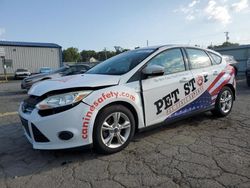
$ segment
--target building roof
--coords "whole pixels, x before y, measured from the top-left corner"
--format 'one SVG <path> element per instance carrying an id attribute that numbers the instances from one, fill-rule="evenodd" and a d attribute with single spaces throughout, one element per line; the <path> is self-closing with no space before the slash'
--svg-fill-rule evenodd
<path id="1" fill-rule="evenodd" d="M 29 47 L 37 47 L 52 48 L 61 48 L 61 46 L 57 44 L 53 43 L 48 43 L 32 42 L 24 42 L 8 41 L 0 41 L 0 46 L 14 46 Z"/>
<path id="2" fill-rule="evenodd" d="M 217 48 L 213 49 L 217 51 L 219 52 L 222 51 L 234 50 L 245 49 L 250 49 L 250 45 L 241 45 L 237 46 L 231 47 Z"/>

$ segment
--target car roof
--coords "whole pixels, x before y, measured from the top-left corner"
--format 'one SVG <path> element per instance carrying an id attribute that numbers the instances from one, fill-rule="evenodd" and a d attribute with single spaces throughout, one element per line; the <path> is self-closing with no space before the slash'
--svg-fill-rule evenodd
<path id="1" fill-rule="evenodd" d="M 165 45 L 161 45 L 155 46 L 144 47 L 136 49 L 137 50 L 141 50 L 139 49 L 145 50 L 143 49 L 155 50 L 159 49 L 176 48 L 174 47 L 179 48 L 193 48 L 202 50 L 206 50 L 206 51 L 214 53 L 221 56 L 221 54 L 213 50 L 207 48 L 203 48 L 196 46 L 189 45 L 173 44 L 169 44 Z"/>

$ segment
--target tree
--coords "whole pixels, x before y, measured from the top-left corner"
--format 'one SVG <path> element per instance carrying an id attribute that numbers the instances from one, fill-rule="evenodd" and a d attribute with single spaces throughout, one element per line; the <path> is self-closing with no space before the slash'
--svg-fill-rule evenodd
<path id="1" fill-rule="evenodd" d="M 93 57 L 96 59 L 98 59 L 98 57 L 97 53 L 93 50 L 82 50 L 80 54 L 81 58 L 81 61 L 84 62 L 89 62 L 90 58 Z"/>
<path id="2" fill-rule="evenodd" d="M 63 61 L 66 62 L 76 62 L 80 61 L 80 55 L 77 48 L 71 47 L 69 48 L 68 48 L 65 50 L 63 50 Z"/>
<path id="3" fill-rule="evenodd" d="M 76 53 L 80 55 L 79 56 L 79 58 L 77 54 L 77 61 L 85 62 L 89 62 L 91 57 L 93 57 L 98 60 L 101 61 L 103 61 L 112 57 L 116 55 L 129 50 L 130 49 L 125 49 L 119 46 L 115 46 L 115 51 L 107 51 L 107 49 L 105 48 L 101 51 L 95 52 L 97 51 L 91 50 L 83 50 L 79 53 L 77 48 L 69 48 L 68 49 L 63 51 L 63 56 L 65 63 L 67 59 L 68 60 L 71 60 L 72 55 L 72 51 L 74 51 L 75 55 Z M 69 56 L 70 58 L 67 57 Z"/>
<path id="4" fill-rule="evenodd" d="M 240 45 L 238 43 L 224 42 L 223 44 L 219 45 L 215 46 L 217 45 L 213 46 L 213 45 L 208 46 L 209 49 L 223 48 L 226 47 L 235 47 Z"/>
<path id="5" fill-rule="evenodd" d="M 114 46 L 116 54 L 116 55 L 124 52 L 129 50 L 130 49 L 125 49 L 119 46 Z"/>

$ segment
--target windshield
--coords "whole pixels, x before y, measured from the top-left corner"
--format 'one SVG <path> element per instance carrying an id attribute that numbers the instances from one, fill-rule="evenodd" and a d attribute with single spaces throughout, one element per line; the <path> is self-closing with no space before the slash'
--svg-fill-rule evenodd
<path id="1" fill-rule="evenodd" d="M 24 72 L 29 70 L 26 69 L 18 69 L 15 71 L 20 72 Z"/>
<path id="2" fill-rule="evenodd" d="M 65 66 L 63 67 L 62 67 L 53 71 L 53 73 L 60 73 L 65 71 L 70 68 L 66 66 Z"/>
<path id="3" fill-rule="evenodd" d="M 139 50 L 128 51 L 113 57 L 97 65 L 85 73 L 88 74 L 96 74 L 115 75 L 121 75 L 126 73 L 133 69 L 136 66 L 152 53 L 155 50 L 151 49 L 137 49 Z"/>
<path id="4" fill-rule="evenodd" d="M 51 68 L 42 68 L 39 70 L 46 71 L 51 70 Z"/>

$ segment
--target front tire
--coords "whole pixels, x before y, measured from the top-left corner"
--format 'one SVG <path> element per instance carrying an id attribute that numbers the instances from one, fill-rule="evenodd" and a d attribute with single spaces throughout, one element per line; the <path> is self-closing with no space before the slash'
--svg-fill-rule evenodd
<path id="1" fill-rule="evenodd" d="M 234 98 L 233 97 L 233 93 L 231 89 L 228 87 L 226 86 L 222 88 L 222 89 L 218 95 L 215 105 L 215 109 L 211 110 L 212 114 L 218 117 L 224 117 L 228 115 L 231 111 L 233 106 L 233 102 Z"/>
<path id="2" fill-rule="evenodd" d="M 107 107 L 100 111 L 96 119 L 94 127 L 93 138 L 94 148 L 95 148 L 97 152 L 101 153 L 108 154 L 114 153 L 120 151 L 126 147 L 129 143 L 132 138 L 133 138 L 135 130 L 135 122 L 134 117 L 130 110 L 124 106 L 120 105 L 113 105 Z"/>

